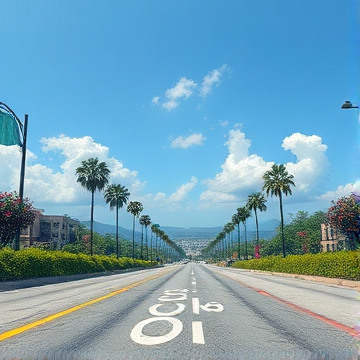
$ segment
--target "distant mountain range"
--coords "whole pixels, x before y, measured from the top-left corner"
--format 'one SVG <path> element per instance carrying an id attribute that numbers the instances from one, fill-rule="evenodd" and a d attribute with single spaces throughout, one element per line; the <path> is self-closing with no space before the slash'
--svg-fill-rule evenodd
<path id="1" fill-rule="evenodd" d="M 165 226 L 160 228 L 173 240 L 188 238 L 213 239 L 222 231 L 223 227 L 192 227 L 188 228 L 176 227 L 169 227 Z M 273 237 L 276 233 L 276 228 L 280 225 L 279 221 L 275 219 L 259 223 L 259 232 L 260 238 L 269 239 Z M 116 234 L 116 226 L 102 223 L 94 221 L 94 231 L 102 235 L 109 234 Z M 132 241 L 133 231 L 119 226 L 119 236 Z M 248 224 L 247 229 L 247 235 L 249 240 L 256 239 L 256 232 L 255 225 Z M 135 231 L 135 241 L 140 243 L 141 237 L 141 231 Z M 84 221 L 81 223 L 90 229 L 90 221 Z M 243 226 L 240 227 L 240 232 L 243 233 Z M 150 231 L 148 228 L 148 236 L 150 235 Z"/>

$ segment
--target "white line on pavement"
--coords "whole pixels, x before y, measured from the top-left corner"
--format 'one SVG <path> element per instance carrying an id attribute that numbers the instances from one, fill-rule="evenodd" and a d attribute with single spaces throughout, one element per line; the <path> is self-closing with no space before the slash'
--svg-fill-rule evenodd
<path id="1" fill-rule="evenodd" d="M 192 298 L 192 302 L 193 312 L 194 313 L 198 315 L 199 315 L 200 304 L 199 299 L 200 298 Z"/>
<path id="2" fill-rule="evenodd" d="M 198 344 L 205 344 L 204 336 L 203 331 L 202 322 L 200 321 L 193 321 L 192 324 L 193 342 L 193 343 Z"/>

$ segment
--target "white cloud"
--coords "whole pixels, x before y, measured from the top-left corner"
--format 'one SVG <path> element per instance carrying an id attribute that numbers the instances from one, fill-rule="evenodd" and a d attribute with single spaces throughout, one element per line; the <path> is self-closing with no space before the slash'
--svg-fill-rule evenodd
<path id="1" fill-rule="evenodd" d="M 28 196 L 35 204 L 44 202 L 57 203 L 64 203 L 88 201 L 88 193 L 80 185 L 76 180 L 76 168 L 81 165 L 81 161 L 93 157 L 98 157 L 100 161 L 105 161 L 111 171 L 110 183 L 120 183 L 128 188 L 130 193 L 139 191 L 145 185 L 137 179 L 137 172 L 125 168 L 121 162 L 113 158 L 109 157 L 109 149 L 95 142 L 91 137 L 73 138 L 66 137 L 64 134 L 57 137 L 41 139 L 42 149 L 45 153 L 51 153 L 58 152 L 63 158 L 60 167 L 61 171 L 57 172 L 46 166 L 39 164 L 33 164 L 37 158 L 29 150 L 27 153 L 27 163 L 25 175 L 25 196 Z M 0 186 L 3 191 L 10 191 L 17 190 L 19 168 L 20 162 L 20 151 L 15 147 L 10 147 L 0 146 L 0 155 L 7 158 L 6 165 L 1 167 L 0 174 Z"/>
<path id="2" fill-rule="evenodd" d="M 162 108 L 170 111 L 174 109 L 179 106 L 181 98 L 186 99 L 190 97 L 195 94 L 195 90 L 199 89 L 196 93 L 201 97 L 204 98 L 210 94 L 212 90 L 213 86 L 217 86 L 221 83 L 221 78 L 225 72 L 230 72 L 229 67 L 225 64 L 218 69 L 215 69 L 209 72 L 203 79 L 200 85 L 193 80 L 183 77 L 179 80 L 175 86 L 165 91 L 165 96 L 166 100 L 161 104 Z M 155 96 L 152 100 L 152 104 L 156 105 L 160 104 L 160 96 Z"/>
<path id="3" fill-rule="evenodd" d="M 229 125 L 229 121 L 227 120 L 223 120 L 225 121 L 219 121 L 219 125 L 223 127 L 227 127 Z"/>
<path id="4" fill-rule="evenodd" d="M 359 193 L 360 182 L 356 182 L 355 184 L 347 184 L 344 186 L 338 186 L 338 188 L 334 191 L 329 191 L 324 194 L 315 197 L 315 199 L 317 199 L 321 201 L 326 201 L 330 203 L 332 200 L 336 200 L 342 197 L 347 196 L 354 192 Z"/>
<path id="5" fill-rule="evenodd" d="M 192 95 L 193 91 L 193 89 L 197 87 L 197 84 L 192 80 L 187 79 L 183 76 L 179 81 L 174 87 L 167 90 L 166 91 L 165 95 L 168 100 L 164 103 L 162 105 L 165 109 L 170 110 L 169 111 L 175 108 L 179 105 L 178 99 L 180 98 L 184 98 L 186 99 Z"/>
<path id="6" fill-rule="evenodd" d="M 0 191 L 14 191 L 19 192 L 20 171 L 21 163 L 21 148 L 15 145 L 13 146 L 8 146 L 0 145 L 0 156 L 1 160 L 0 173 Z M 27 149 L 26 154 L 26 159 L 28 163 L 32 162 L 37 158 L 31 151 Z M 25 175 L 27 175 L 28 168 L 26 168 Z"/>
<path id="7" fill-rule="evenodd" d="M 204 78 L 202 82 L 201 87 L 199 92 L 199 96 L 204 98 L 210 94 L 213 86 L 218 86 L 221 80 L 221 78 L 224 72 L 229 70 L 228 66 L 225 64 L 218 69 L 215 69 L 209 72 Z"/>
<path id="8" fill-rule="evenodd" d="M 306 191 L 314 190 L 319 184 L 323 177 L 322 175 L 327 172 L 329 164 L 325 154 L 327 147 L 326 145 L 322 144 L 322 139 L 317 135 L 307 136 L 299 133 L 295 133 L 290 136 L 285 138 L 283 141 L 282 147 L 286 150 L 290 150 L 295 155 L 297 160 L 296 163 L 287 163 L 286 166 L 288 173 L 293 174 L 296 181 L 297 190 Z"/>
<path id="9" fill-rule="evenodd" d="M 248 153 L 251 145 L 251 141 L 245 138 L 245 134 L 238 129 L 229 131 L 229 138 L 225 145 L 229 148 L 229 153 L 224 163 L 221 167 L 222 170 L 212 179 L 204 180 L 203 183 L 207 186 L 207 190 L 201 194 L 200 199 L 204 205 L 213 203 L 246 201 L 248 195 L 252 192 L 261 190 L 263 183 L 262 176 L 275 162 L 267 162 L 261 157 L 257 155 Z M 325 153 L 327 146 L 321 143 L 321 138 L 317 136 L 308 136 L 297 133 L 284 139 L 283 144 L 283 148 L 290 151 L 295 155 L 297 159 L 296 163 L 289 163 L 285 164 L 288 172 L 294 175 L 294 181 L 296 186 L 293 190 L 294 195 L 302 196 L 306 193 L 311 196 L 323 178 L 326 177 L 326 172 L 328 168 L 328 162 Z"/>
<path id="10" fill-rule="evenodd" d="M 155 96 L 154 98 L 153 96 L 152 103 L 152 104 L 157 105 L 159 104 L 160 97 L 159 96 Z"/>
<path id="11" fill-rule="evenodd" d="M 199 180 L 196 177 L 192 176 L 189 182 L 186 183 L 179 186 L 176 191 L 169 196 L 162 192 L 159 192 L 155 194 L 148 194 L 138 197 L 138 200 L 143 203 L 145 209 L 153 209 L 163 211 L 166 213 L 173 212 L 183 208 L 184 202 L 187 196 L 191 190 L 195 187 Z"/>
<path id="12" fill-rule="evenodd" d="M 176 138 L 172 140 L 171 145 L 172 148 L 187 148 L 196 145 L 203 145 L 203 142 L 206 138 L 201 134 L 193 134 L 187 137 L 179 136 Z"/>
<path id="13" fill-rule="evenodd" d="M 169 199 L 176 202 L 183 200 L 188 193 L 193 189 L 198 182 L 197 178 L 193 176 L 189 182 L 180 186 L 175 193 L 172 194 Z"/>

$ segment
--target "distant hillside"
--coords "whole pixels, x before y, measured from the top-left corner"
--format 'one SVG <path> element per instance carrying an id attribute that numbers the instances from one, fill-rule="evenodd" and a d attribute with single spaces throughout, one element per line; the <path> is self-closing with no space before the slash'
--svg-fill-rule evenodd
<path id="1" fill-rule="evenodd" d="M 98 222 L 94 221 L 94 231 L 102 235 L 109 234 L 116 234 L 116 226 L 114 225 L 105 224 Z M 133 233 L 132 230 L 127 229 L 120 226 L 119 227 L 119 237 L 121 237 L 128 240 L 132 240 Z M 138 241 L 137 242 L 141 240 L 141 232 L 135 231 L 135 241 Z M 81 223 L 85 225 L 86 227 L 90 229 L 90 221 L 82 221 Z"/>
<path id="2" fill-rule="evenodd" d="M 214 238 L 222 231 L 223 227 L 192 227 L 188 228 L 174 227 L 160 227 L 172 240 L 188 238 L 209 239 Z M 279 220 L 269 220 L 271 221 L 261 222 L 259 225 L 260 238 L 269 239 L 275 235 L 275 231 L 279 224 Z M 102 235 L 109 234 L 116 234 L 116 226 L 101 223 L 94 221 L 94 231 Z M 127 229 L 119 226 L 119 236 L 132 241 L 132 230 Z M 249 240 L 255 239 L 256 237 L 255 225 L 248 224 L 247 228 L 248 230 L 247 234 Z M 141 238 L 141 231 L 135 231 L 135 241 L 139 242 Z M 84 221 L 81 223 L 90 229 L 90 221 Z M 243 226 L 240 226 L 241 235 L 243 231 Z M 148 228 L 148 234 L 150 234 L 150 230 Z"/>

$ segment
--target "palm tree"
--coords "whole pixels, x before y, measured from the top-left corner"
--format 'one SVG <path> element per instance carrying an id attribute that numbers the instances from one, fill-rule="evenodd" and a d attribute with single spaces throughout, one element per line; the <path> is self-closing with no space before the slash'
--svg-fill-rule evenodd
<path id="1" fill-rule="evenodd" d="M 264 211 L 268 210 L 265 204 L 267 201 L 264 196 L 265 195 L 261 192 L 255 192 L 248 196 L 247 207 L 248 207 L 250 211 L 254 209 L 256 223 L 257 239 L 257 247 L 259 250 L 259 230 L 258 223 L 257 210 Z"/>
<path id="2" fill-rule="evenodd" d="M 231 240 L 230 235 L 231 233 L 234 229 L 234 225 L 231 221 L 224 226 L 223 231 L 227 234 L 228 234 L 227 251 L 226 250 L 227 256 L 227 258 L 231 257 L 231 250 L 230 252 Z"/>
<path id="3" fill-rule="evenodd" d="M 282 239 L 282 243 L 283 257 L 285 258 L 286 254 L 285 247 L 284 226 L 283 215 L 282 194 L 288 195 L 288 194 L 292 195 L 291 186 L 295 186 L 295 183 L 293 181 L 294 176 L 288 173 L 285 166 L 282 164 L 278 165 L 274 164 L 271 169 L 265 172 L 263 176 L 264 183 L 262 189 L 266 191 L 267 197 L 270 194 L 279 197 L 280 205 L 281 227 Z"/>
<path id="4" fill-rule="evenodd" d="M 224 241 L 226 237 L 226 235 L 225 231 L 222 231 L 218 234 L 217 239 L 220 245 L 220 258 L 223 258 L 224 256 L 224 260 L 226 258 L 225 254 L 225 250 Z"/>
<path id="5" fill-rule="evenodd" d="M 143 215 L 143 223 L 145 227 L 145 238 L 146 256 L 146 260 L 150 259 L 149 258 L 148 247 L 148 239 L 147 228 L 151 223 L 151 219 L 149 215 Z"/>
<path id="6" fill-rule="evenodd" d="M 110 203 L 110 210 L 114 209 L 115 206 L 116 210 L 116 253 L 118 259 L 119 257 L 119 252 L 121 253 L 121 249 L 119 250 L 118 227 L 118 210 L 124 206 L 124 204 L 127 204 L 128 199 L 130 195 L 127 188 L 118 184 L 117 185 L 113 184 L 113 185 L 108 186 L 104 192 L 104 198 L 106 202 L 106 203 Z"/>
<path id="7" fill-rule="evenodd" d="M 159 226 L 159 224 L 153 223 L 151 226 L 151 239 L 150 252 L 151 250 L 150 256 L 150 260 L 153 261 L 153 239 L 152 241 L 153 237 L 152 236 L 154 233 L 157 239 L 157 234 Z"/>
<path id="8" fill-rule="evenodd" d="M 140 202 L 136 201 L 130 201 L 127 207 L 127 212 L 130 212 L 133 216 L 133 230 L 132 249 L 132 259 L 134 259 L 135 255 L 135 217 L 139 217 L 140 214 L 143 210 L 143 206 Z"/>
<path id="9" fill-rule="evenodd" d="M 139 219 L 139 223 L 141 226 L 141 235 L 140 252 L 140 259 L 143 259 L 143 238 L 144 222 L 143 217 L 145 215 L 141 215 Z"/>
<path id="10" fill-rule="evenodd" d="M 143 229 L 145 225 L 146 243 L 145 241 L 146 253 L 146 260 L 148 260 L 148 250 L 147 231 L 147 225 L 148 227 L 151 223 L 151 220 L 149 215 L 142 215 L 139 220 L 139 222 L 142 226 L 141 245 L 141 253 L 140 258 L 143 259 Z"/>
<path id="11" fill-rule="evenodd" d="M 160 240 L 165 233 L 163 230 L 159 229 L 157 230 L 156 245 L 155 243 L 156 251 L 156 256 L 158 259 L 159 255 L 161 248 Z M 158 236 L 159 238 L 159 243 L 158 240 Z"/>
<path id="12" fill-rule="evenodd" d="M 156 252 L 155 256 L 157 257 L 157 240 L 158 234 L 160 230 L 159 227 L 161 226 L 158 224 L 153 223 L 151 226 L 151 229 L 152 231 L 155 235 L 155 252 Z M 151 262 L 153 258 L 152 255 L 153 255 L 152 252 L 153 252 L 152 245 L 151 246 Z"/>
<path id="13" fill-rule="evenodd" d="M 245 242 L 245 248 L 244 259 L 246 260 L 248 259 L 247 244 L 247 238 L 246 223 L 247 217 L 248 219 L 251 215 L 251 213 L 248 207 L 246 206 L 245 206 L 237 209 L 237 213 L 240 219 L 244 226 Z"/>
<path id="14" fill-rule="evenodd" d="M 237 225 L 238 235 L 237 250 L 238 254 L 238 258 L 239 260 L 241 259 L 240 256 L 240 224 L 241 220 L 239 214 L 237 213 L 232 216 L 232 221 L 234 225 Z"/>
<path id="15" fill-rule="evenodd" d="M 76 169 L 77 181 L 87 190 L 91 192 L 91 215 L 90 238 L 90 254 L 93 255 L 93 223 L 94 201 L 94 194 L 96 190 L 102 191 L 107 184 L 108 184 L 110 172 L 109 168 L 105 162 L 99 162 L 99 158 L 89 158 L 88 160 L 84 160 L 81 162 L 81 166 Z"/>

